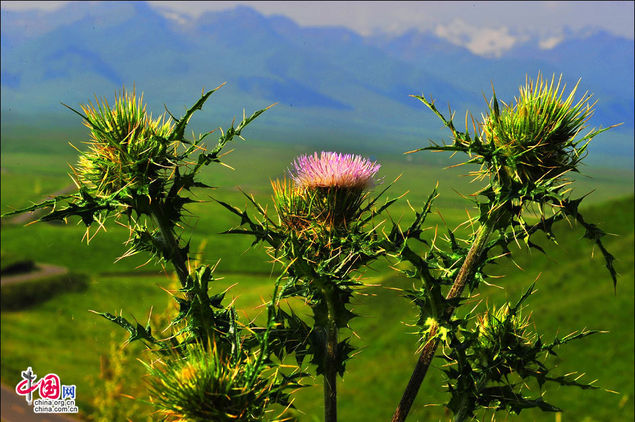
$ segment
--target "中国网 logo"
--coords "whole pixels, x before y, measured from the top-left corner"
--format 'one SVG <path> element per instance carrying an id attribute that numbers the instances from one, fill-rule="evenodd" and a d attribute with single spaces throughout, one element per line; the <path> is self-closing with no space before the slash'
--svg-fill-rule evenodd
<path id="1" fill-rule="evenodd" d="M 76 385 L 62 385 L 60 378 L 57 374 L 51 373 L 39 379 L 30 366 L 26 370 L 21 372 L 22 380 L 16 385 L 15 390 L 18 395 L 24 396 L 28 404 L 33 406 L 33 413 L 77 413 L 79 408 L 75 405 L 76 391 Z M 40 398 L 34 400 L 34 392 L 38 392 Z"/>

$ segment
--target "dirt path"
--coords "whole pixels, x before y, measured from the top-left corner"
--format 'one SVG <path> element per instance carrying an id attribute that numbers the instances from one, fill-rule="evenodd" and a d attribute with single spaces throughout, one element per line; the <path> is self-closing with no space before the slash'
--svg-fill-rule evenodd
<path id="1" fill-rule="evenodd" d="M 2 276 L 0 279 L 0 283 L 3 285 L 15 283 L 28 281 L 45 277 L 64 274 L 68 273 L 68 268 L 42 263 L 36 263 L 34 271 L 7 276 Z"/>
<path id="2" fill-rule="evenodd" d="M 20 396 L 10 387 L 3 385 L 1 387 L 1 422 L 79 422 L 79 419 L 72 418 L 64 414 L 37 414 L 33 412 L 33 408 L 27 404 L 25 398 Z"/>

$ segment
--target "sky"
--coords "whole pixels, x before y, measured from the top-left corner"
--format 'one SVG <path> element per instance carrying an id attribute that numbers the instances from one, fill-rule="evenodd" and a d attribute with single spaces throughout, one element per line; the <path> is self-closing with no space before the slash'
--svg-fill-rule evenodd
<path id="1" fill-rule="evenodd" d="M 539 37 L 544 48 L 553 47 L 561 40 L 568 29 L 576 31 L 591 27 L 603 29 L 611 33 L 632 39 L 634 38 L 634 1 L 481 1 L 477 2 L 461 1 L 454 2 L 420 1 L 371 2 L 361 1 L 348 2 L 332 1 L 295 2 L 275 1 L 217 1 L 213 2 L 193 1 L 149 1 L 151 5 L 165 14 L 197 16 L 207 11 L 227 9 L 240 4 L 249 6 L 266 15 L 279 14 L 289 17 L 302 26 L 342 25 L 365 36 L 377 31 L 400 33 L 413 28 L 432 32 L 456 44 L 465 46 L 477 54 L 497 54 L 532 35 Z M 2 9 L 19 10 L 38 8 L 50 10 L 62 6 L 65 2 L 32 2 L 2 1 Z"/>

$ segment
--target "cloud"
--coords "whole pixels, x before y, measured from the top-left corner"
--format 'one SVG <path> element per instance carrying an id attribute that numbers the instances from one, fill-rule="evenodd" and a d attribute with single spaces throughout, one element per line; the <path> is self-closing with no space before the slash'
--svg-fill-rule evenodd
<path id="1" fill-rule="evenodd" d="M 162 15 L 167 18 L 175 22 L 180 25 L 185 25 L 189 22 L 187 18 L 181 14 L 167 10 L 161 10 Z"/>
<path id="2" fill-rule="evenodd" d="M 553 36 L 539 41 L 539 47 L 544 50 L 548 50 L 552 49 L 565 39 L 563 35 L 556 35 L 558 36 Z"/>
<path id="3" fill-rule="evenodd" d="M 518 36 L 512 35 L 507 27 L 503 26 L 497 28 L 487 27 L 478 27 L 467 23 L 460 19 L 456 19 L 446 25 L 437 25 L 434 31 L 436 35 L 445 39 L 457 45 L 465 47 L 475 54 L 490 57 L 499 57 L 506 51 L 512 48 L 519 40 Z"/>

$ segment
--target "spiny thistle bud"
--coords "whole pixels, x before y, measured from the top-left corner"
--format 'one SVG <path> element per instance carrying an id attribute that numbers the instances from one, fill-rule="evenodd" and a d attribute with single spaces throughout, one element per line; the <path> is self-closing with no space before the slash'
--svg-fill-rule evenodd
<path id="1" fill-rule="evenodd" d="M 504 103 L 501 109 L 495 96 L 489 106 L 489 113 L 484 118 L 483 128 L 488 141 L 493 143 L 506 158 L 502 168 L 495 169 L 499 179 L 510 178 L 516 182 L 536 184 L 546 180 L 557 178 L 570 170 L 575 170 L 590 140 L 597 133 L 591 132 L 577 140 L 576 138 L 584 128 L 592 114 L 595 103 L 589 104 L 590 96 L 586 92 L 578 102 L 574 104 L 574 98 L 579 81 L 567 97 L 563 98 L 565 87 L 561 87 L 561 78 L 554 84 L 555 76 L 548 82 L 539 74 L 535 82 L 528 79 L 524 87 L 521 87 L 519 96 L 514 98 L 514 103 L 508 105 Z"/>
<path id="2" fill-rule="evenodd" d="M 292 181 L 273 181 L 274 199 L 280 218 L 292 229 L 300 230 L 309 226 L 314 222 L 325 224 L 327 228 L 342 228 L 358 217 L 368 189 L 375 184 L 374 177 L 381 165 L 357 155 L 328 152 L 321 152 L 321 154 L 305 155 L 296 158 L 289 171 Z"/>
<path id="3" fill-rule="evenodd" d="M 115 97 L 115 105 L 111 108 L 106 100 L 95 105 L 91 103 L 81 106 L 85 119 L 84 124 L 89 128 L 91 136 L 88 151 L 82 153 L 77 166 L 74 170 L 79 183 L 94 190 L 98 196 L 108 196 L 125 188 L 141 188 L 156 179 L 161 170 L 172 168 L 174 164 L 169 161 L 168 143 L 167 139 L 173 128 L 172 121 L 161 116 L 154 120 L 147 114 L 141 98 L 137 99 L 134 92 L 130 94 L 123 90 L 122 94 Z"/>
<path id="4" fill-rule="evenodd" d="M 186 356 L 170 355 L 163 360 L 153 362 L 152 365 L 144 364 L 150 373 L 149 388 L 151 400 L 167 421 L 181 421 L 185 422 L 212 421 L 242 422 L 261 421 L 264 415 L 266 406 L 276 401 L 278 393 L 275 374 L 270 380 L 262 375 L 258 360 L 244 356 L 239 362 L 234 362 L 229 357 L 224 355 L 213 345 L 208 350 L 198 343 L 190 346 Z"/>
<path id="5" fill-rule="evenodd" d="M 512 312 L 508 304 L 506 304 L 500 308 L 488 311 L 478 319 L 478 343 L 475 348 L 479 350 L 489 358 L 494 358 L 507 350 L 517 350 L 522 348 L 531 346 L 531 340 L 535 337 L 526 330 L 530 325 L 529 318 L 523 318 L 517 311 Z"/>
<path id="6" fill-rule="evenodd" d="M 519 308 L 521 304 L 533 291 L 533 285 L 513 308 L 506 304 L 501 308 L 486 311 L 484 315 L 479 318 L 475 329 L 464 329 L 459 337 L 454 332 L 450 334 L 452 338 L 452 349 L 444 354 L 452 364 L 446 366 L 444 371 L 448 377 L 448 387 L 452 397 L 447 406 L 456 414 L 455 420 L 467 420 L 479 408 L 486 408 L 509 411 L 517 414 L 524 409 L 538 408 L 544 411 L 561 412 L 559 408 L 543 400 L 542 396 L 530 398 L 530 382 L 535 381 L 540 389 L 547 382 L 554 382 L 564 386 L 577 386 L 584 389 L 595 388 L 592 383 L 586 384 L 577 380 L 581 377 L 573 377 L 574 373 L 555 377 L 546 362 L 549 355 L 556 355 L 554 348 L 569 342 L 599 332 L 587 330 L 572 333 L 562 338 L 557 338 L 551 343 L 544 343 L 541 337 L 529 327 L 533 324 L 528 317 L 522 317 Z"/>

